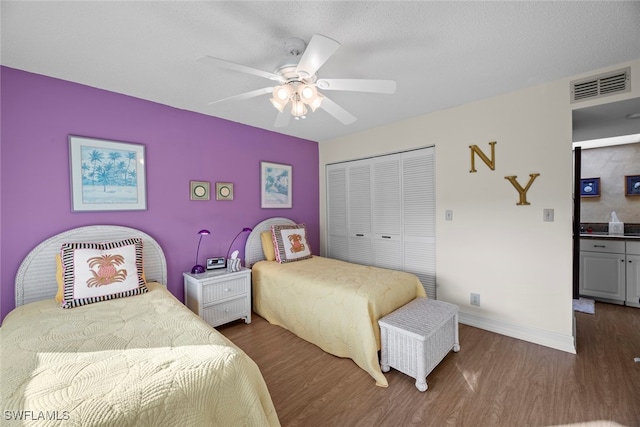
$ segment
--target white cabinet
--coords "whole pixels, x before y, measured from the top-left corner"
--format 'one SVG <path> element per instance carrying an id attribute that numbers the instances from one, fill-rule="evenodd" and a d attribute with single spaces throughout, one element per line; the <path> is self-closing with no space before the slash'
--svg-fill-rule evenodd
<path id="1" fill-rule="evenodd" d="M 420 279 L 429 297 L 436 299 L 435 259 L 435 149 L 431 147 L 411 151 L 327 165 L 327 256 L 351 262 L 410 272 Z"/>
<path id="2" fill-rule="evenodd" d="M 224 270 L 213 270 L 201 274 L 183 273 L 185 292 L 185 305 L 211 325 L 215 327 L 238 319 L 244 319 L 247 324 L 251 322 L 251 269 L 244 268 L 237 272 L 228 272 Z"/>
<path id="3" fill-rule="evenodd" d="M 611 302 L 623 304 L 626 297 L 625 241 L 608 240 L 584 239 L 580 243 L 580 267 L 579 286 L 581 295 L 594 297 Z"/>
<path id="4" fill-rule="evenodd" d="M 627 241 L 626 246 L 626 305 L 632 306 L 640 308 L 640 241 Z"/>
<path id="5" fill-rule="evenodd" d="M 640 308 L 640 241 L 629 241 L 609 239 L 582 239 L 580 245 L 580 295 L 588 296 L 611 302 Z"/>

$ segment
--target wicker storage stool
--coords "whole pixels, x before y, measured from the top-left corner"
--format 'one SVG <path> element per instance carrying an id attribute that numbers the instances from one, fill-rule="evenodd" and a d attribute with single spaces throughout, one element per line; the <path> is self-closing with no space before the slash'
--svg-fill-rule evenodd
<path id="1" fill-rule="evenodd" d="M 417 298 L 377 321 L 381 329 L 381 368 L 383 372 L 388 372 L 391 367 L 416 379 L 416 388 L 423 393 L 427 389 L 426 377 L 452 349 L 456 352 L 460 351 L 458 329 L 458 307 L 453 304 L 425 298 Z"/>

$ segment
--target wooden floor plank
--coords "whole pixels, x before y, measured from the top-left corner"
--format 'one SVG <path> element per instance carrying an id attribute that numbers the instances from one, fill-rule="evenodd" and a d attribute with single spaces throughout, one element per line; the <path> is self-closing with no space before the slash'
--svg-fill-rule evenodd
<path id="1" fill-rule="evenodd" d="M 390 383 L 387 388 L 376 387 L 374 380 L 351 360 L 336 357 L 255 315 L 251 324 L 247 325 L 240 320 L 217 329 L 239 346 L 257 363 L 264 377 L 283 426 L 554 426 L 559 425 L 640 426 L 640 363 L 634 363 L 634 357 L 640 357 L 640 309 L 601 303 L 596 303 L 595 315 L 576 313 L 577 337 L 577 355 L 571 354 L 460 324 L 461 352 L 449 353 L 427 378 L 429 390 L 423 394 L 415 388 L 413 379 L 393 369 L 385 375 Z"/>

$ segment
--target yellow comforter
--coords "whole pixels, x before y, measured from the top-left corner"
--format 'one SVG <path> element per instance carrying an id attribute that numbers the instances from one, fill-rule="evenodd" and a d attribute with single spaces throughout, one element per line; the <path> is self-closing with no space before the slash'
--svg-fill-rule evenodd
<path id="1" fill-rule="evenodd" d="M 149 293 L 64 310 L 52 299 L 25 305 L 11 312 L 5 319 L 0 330 L 0 406 L 3 425 L 57 426 L 61 425 L 86 426 L 257 426 L 280 425 L 264 380 L 257 366 L 245 353 L 191 312 L 171 295 L 162 285 L 149 283 Z"/>
<path id="2" fill-rule="evenodd" d="M 408 273 L 354 264 L 322 257 L 315 256 L 306 260 L 280 264 L 274 261 L 260 261 L 252 266 L 254 311 L 271 323 L 284 327 L 301 338 L 318 346 L 327 352 L 337 356 L 350 358 L 375 379 L 377 385 L 385 388 L 388 384 L 380 368 L 377 352 L 380 348 L 380 332 L 377 320 L 417 297 L 426 296 L 424 289 L 416 276 Z"/>

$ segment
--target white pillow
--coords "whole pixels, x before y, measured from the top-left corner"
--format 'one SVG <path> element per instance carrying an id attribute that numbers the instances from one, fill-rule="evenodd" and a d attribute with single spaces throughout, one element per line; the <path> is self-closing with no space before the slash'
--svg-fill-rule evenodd
<path id="1" fill-rule="evenodd" d="M 133 238 L 114 242 L 98 243 L 64 243 L 61 247 L 61 256 L 63 271 L 63 293 L 62 308 L 71 308 L 106 300 L 136 295 L 148 291 L 143 277 L 142 238 Z"/>

